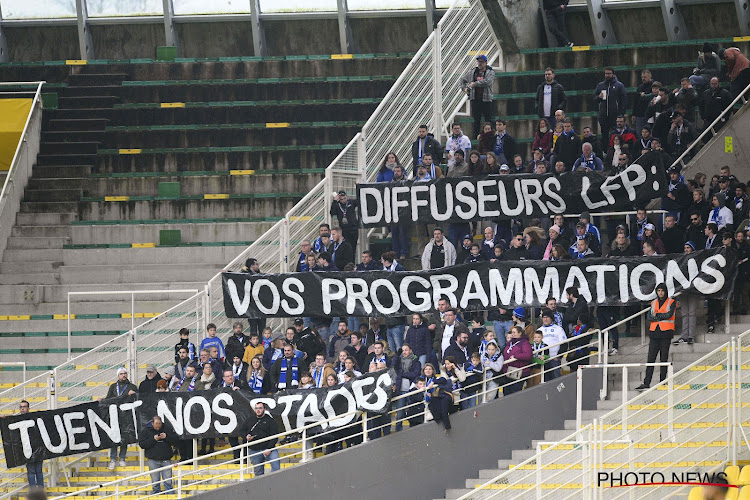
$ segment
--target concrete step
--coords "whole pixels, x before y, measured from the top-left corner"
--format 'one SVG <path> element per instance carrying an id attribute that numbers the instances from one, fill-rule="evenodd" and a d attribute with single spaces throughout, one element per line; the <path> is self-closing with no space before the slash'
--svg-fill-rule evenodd
<path id="1" fill-rule="evenodd" d="M 6 274 L 0 275 L 0 285 L 52 285 L 60 283 L 60 273 L 20 273 L 18 274 Z"/>
<path id="2" fill-rule="evenodd" d="M 121 84 L 123 80 L 129 79 L 127 74 L 123 72 L 101 73 L 94 71 L 87 72 L 71 73 L 68 78 L 69 85 L 76 86 L 90 86 L 113 85 L 117 85 Z"/>
<path id="3" fill-rule="evenodd" d="M 51 226 L 67 226 L 73 221 L 78 219 L 77 208 L 75 212 L 60 212 L 56 213 L 52 212 L 31 213 L 33 212 L 24 213 L 20 212 L 16 214 L 16 227 L 28 227 Z"/>
<path id="4" fill-rule="evenodd" d="M 180 182 L 180 195 L 201 195 L 209 193 L 267 193 L 290 192 L 307 192 L 311 190 L 319 183 L 323 176 L 317 173 L 313 174 L 288 174 L 280 173 L 271 175 L 254 175 L 246 176 L 242 175 L 161 177 L 111 178 L 91 178 L 87 179 L 83 188 L 86 192 L 86 196 L 108 196 L 117 195 L 140 196 L 158 196 L 159 184 L 163 182 Z"/>
<path id="5" fill-rule="evenodd" d="M 13 237 L 39 237 L 52 238 L 69 237 L 71 234 L 71 225 L 17 225 L 12 228 L 11 235 Z"/>
<path id="6" fill-rule="evenodd" d="M 51 164 L 49 165 L 38 165 L 34 166 L 33 171 L 32 180 L 38 178 L 48 179 L 49 178 L 83 178 L 88 177 L 92 169 L 91 165 L 85 164 L 81 165 L 71 164 L 63 164 L 59 165 Z"/>
<path id="7" fill-rule="evenodd" d="M 4 251 L 3 258 L 3 262 L 24 262 L 45 261 L 63 261 L 63 252 L 62 248 L 50 249 L 11 249 L 9 248 Z"/>
<path id="8" fill-rule="evenodd" d="M 80 215 L 83 220 L 121 220 L 207 218 L 236 218 L 280 216 L 289 211 L 299 199 L 293 198 L 261 198 L 228 199 L 210 200 L 161 200 L 117 202 L 98 201 L 82 202 L 80 206 Z M 66 211 L 62 203 L 47 203 L 37 202 L 23 204 L 22 211 L 37 211 L 44 208 L 57 211 Z"/>
<path id="9" fill-rule="evenodd" d="M 95 118 L 87 119 L 77 119 L 73 120 L 69 119 L 53 119 L 49 120 L 49 128 L 56 131 L 70 131 L 91 130 L 95 131 L 104 129 L 109 122 L 107 119 Z"/>
<path id="10" fill-rule="evenodd" d="M 32 263 L 24 262 L 0 262 L 0 274 L 39 273 L 50 273 L 57 272 L 58 268 L 62 265 L 62 261 L 36 261 Z"/>
<path id="11" fill-rule="evenodd" d="M 30 190 L 66 189 L 82 190 L 86 180 L 84 177 L 62 178 L 51 177 L 47 178 L 37 177 L 32 177 L 29 181 L 27 188 Z"/>
<path id="12" fill-rule="evenodd" d="M 221 271 L 225 264 L 192 263 L 188 265 L 182 264 L 140 264 L 125 265 L 95 265 L 63 266 L 59 270 L 61 284 L 132 283 L 138 283 L 154 279 L 167 282 L 193 282 L 201 280 L 208 281 Z"/>
<path id="13" fill-rule="evenodd" d="M 41 153 L 37 156 L 37 164 L 41 166 L 58 166 L 67 165 L 71 166 L 76 165 L 95 165 L 98 155 L 95 153 L 83 153 L 75 152 L 66 154 L 60 153 L 51 154 Z M 69 177 L 69 175 L 60 175 L 63 177 Z"/>
<path id="14" fill-rule="evenodd" d="M 54 202 L 79 201 L 83 193 L 83 189 L 67 189 L 57 185 L 55 189 L 49 189 L 51 187 L 34 189 L 27 188 L 24 196 L 24 200 L 30 202 Z"/>
<path id="15" fill-rule="evenodd" d="M 69 201 L 64 202 L 46 201 L 25 201 L 21 203 L 20 211 L 23 213 L 57 212 L 62 212 L 69 213 L 77 211 L 78 207 L 78 203 Z"/>
<path id="16" fill-rule="evenodd" d="M 71 331 L 94 331 L 98 332 L 117 331 L 129 331 L 133 325 L 138 326 L 149 320 L 150 316 L 146 318 L 136 317 L 132 322 L 130 318 L 82 319 L 71 319 Z M 67 319 L 54 320 L 0 321 L 0 332 L 16 332 L 22 329 L 25 333 L 46 332 L 67 332 L 68 326 Z M 100 314 L 130 314 L 131 304 L 122 302 L 114 309 L 101 310 Z M 47 337 L 48 347 L 60 347 L 61 343 L 67 345 L 67 336 L 62 337 Z M 25 347 L 27 340 L 40 338 L 31 336 L 19 338 L 15 338 L 12 345 L 4 345 L 4 347 Z M 168 309 L 153 310 L 135 307 L 136 314 L 146 313 L 150 315 L 163 312 Z M 98 334 L 94 336 L 86 336 L 91 338 L 92 346 L 102 345 L 107 339 L 102 340 Z M 71 305 L 71 314 L 82 314 L 75 305 Z M 68 311 L 64 308 L 61 314 L 65 315 Z M 15 344 L 22 341 L 22 345 Z M 177 295 L 173 297 L 181 297 Z"/>
<path id="17" fill-rule="evenodd" d="M 60 237 L 51 237 L 47 236 L 33 237 L 26 236 L 16 237 L 11 236 L 8 240 L 8 244 L 6 248 L 11 249 L 43 249 L 62 248 L 64 244 L 68 244 L 70 241 L 70 237 L 66 236 Z"/>
<path id="18" fill-rule="evenodd" d="M 71 296 L 71 313 L 76 314 L 92 314 L 129 313 L 131 309 L 131 301 L 129 293 L 121 295 L 97 295 Z M 29 303 L 20 309 L 18 304 L 12 304 L 0 303 L 0 315 L 42 315 L 67 314 L 67 299 L 58 302 L 52 301 L 37 303 Z M 164 312 L 189 294 L 174 294 L 156 299 L 149 294 L 136 295 L 135 304 L 135 312 Z M 17 331 L 21 326 L 33 324 L 36 320 L 19 321 L 0 321 L 0 331 Z M 59 327 L 48 327 L 43 325 L 64 324 L 65 320 L 38 320 L 37 323 L 44 328 L 32 330 L 35 331 L 49 331 L 59 329 Z M 74 320 L 82 322 L 74 328 L 80 331 L 86 322 L 95 320 Z"/>
<path id="19" fill-rule="evenodd" d="M 119 265 L 130 264 L 139 265 L 145 262 L 152 264 L 180 264 L 187 268 L 196 263 L 224 266 L 246 248 L 239 246 L 228 246 L 226 247 L 169 247 L 137 248 L 77 249 L 63 250 L 63 261 L 66 266 L 83 265 L 109 265 L 115 262 Z"/>
<path id="20" fill-rule="evenodd" d="M 175 283 L 171 282 L 161 282 L 156 280 L 142 283 L 77 284 L 59 285 L 0 285 L 0 302 L 8 305 L 13 304 L 18 305 L 42 302 L 67 302 L 68 292 L 79 291 L 113 291 L 146 290 L 158 290 L 195 289 L 202 290 L 206 283 L 205 281 L 196 281 Z M 154 293 L 150 298 L 154 300 L 168 300 L 175 295 Z M 111 301 L 111 297 L 103 295 L 97 297 L 102 301 Z M 92 302 L 96 300 L 96 296 L 91 299 Z M 181 300 L 175 300 L 175 304 Z M 185 297 L 180 294 L 180 298 Z"/>
<path id="21" fill-rule="evenodd" d="M 74 154 L 78 155 L 89 154 L 96 154 L 98 146 L 98 142 L 42 142 L 40 145 L 40 154 L 45 155 L 67 155 Z"/>
<path id="22" fill-rule="evenodd" d="M 42 141 L 47 142 L 87 142 L 100 143 L 100 148 L 106 133 L 104 130 L 50 130 L 42 132 Z"/>
<path id="23" fill-rule="evenodd" d="M 77 225 L 69 226 L 72 244 L 121 244 L 144 242 L 159 243 L 159 231 L 164 230 L 181 230 L 181 242 L 237 241 L 237 238 L 246 238 L 246 241 L 255 241 L 267 231 L 275 222 L 238 222 L 234 223 L 203 223 L 181 224 L 137 224 L 97 225 Z"/>
<path id="24" fill-rule="evenodd" d="M 110 108 L 122 101 L 121 97 L 105 95 L 89 95 L 85 96 L 79 96 L 67 97 L 61 96 L 58 98 L 59 102 L 59 107 L 65 109 L 74 109 L 98 107 Z"/>

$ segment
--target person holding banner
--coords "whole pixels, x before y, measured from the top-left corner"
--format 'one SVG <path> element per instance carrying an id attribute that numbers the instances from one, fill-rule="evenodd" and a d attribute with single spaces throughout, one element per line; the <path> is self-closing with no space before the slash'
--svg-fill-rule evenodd
<path id="1" fill-rule="evenodd" d="M 161 493 L 162 480 L 164 484 L 164 491 L 168 491 L 172 490 L 172 469 L 167 466 L 171 466 L 171 458 L 173 454 L 173 450 L 172 446 L 177 443 L 178 439 L 171 429 L 167 428 L 162 421 L 161 417 L 155 415 L 140 432 L 139 446 L 144 450 L 144 454 L 148 462 L 149 471 L 165 467 L 169 468 L 151 473 L 152 487 L 152 493 L 155 495 Z"/>
<path id="2" fill-rule="evenodd" d="M 31 461 L 26 463 L 27 477 L 30 490 L 39 489 L 43 490 L 44 484 L 43 461 Z M 21 415 L 29 414 L 30 409 L 30 403 L 26 400 L 22 400 L 19 405 L 19 411 Z"/>
<path id="3" fill-rule="evenodd" d="M 245 438 L 247 442 L 258 441 L 278 434 L 278 426 L 275 420 L 266 411 L 264 403 L 256 401 L 254 409 L 254 414 L 249 417 L 244 425 L 242 434 L 245 434 Z M 254 467 L 255 478 L 264 474 L 264 463 L 269 461 L 272 472 L 280 470 L 280 458 L 278 450 L 275 447 L 278 440 L 277 437 L 263 442 L 249 445 L 250 450 L 254 452 L 249 458 Z"/>
<path id="4" fill-rule="evenodd" d="M 669 358 L 669 350 L 672 338 L 675 332 L 675 312 L 678 305 L 677 301 L 668 296 L 668 291 L 665 283 L 659 283 L 655 289 L 657 297 L 651 303 L 650 309 L 645 318 L 650 321 L 649 332 L 650 337 L 647 363 L 654 363 L 658 353 L 662 363 L 667 362 Z M 654 370 L 654 366 L 647 366 L 644 381 L 636 390 L 642 392 L 649 389 Z M 660 367 L 660 381 L 664 381 L 667 376 L 667 365 Z"/>
<path id="5" fill-rule="evenodd" d="M 135 385 L 128 380 L 128 371 L 124 366 L 117 369 L 117 381 L 110 386 L 106 395 L 105 399 L 117 398 L 136 394 L 138 389 Z M 123 443 L 120 447 L 118 464 L 121 468 L 126 466 L 125 458 L 127 453 L 127 445 Z M 116 460 L 118 456 L 116 445 L 110 449 L 110 457 L 109 470 L 115 470 Z"/>

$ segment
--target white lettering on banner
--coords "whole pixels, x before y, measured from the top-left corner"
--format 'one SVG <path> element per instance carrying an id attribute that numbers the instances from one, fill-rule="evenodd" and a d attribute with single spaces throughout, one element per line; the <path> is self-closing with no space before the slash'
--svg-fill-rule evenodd
<path id="1" fill-rule="evenodd" d="M 390 189 L 386 188 L 383 198 L 383 210 L 385 218 L 385 222 L 390 225 L 391 221 L 391 198 Z"/>
<path id="2" fill-rule="evenodd" d="M 182 397 L 177 397 L 175 401 L 175 413 L 172 413 L 166 401 L 160 399 L 157 404 L 157 413 L 164 423 L 168 422 L 174 430 L 177 435 L 182 435 L 184 431 L 183 416 L 183 406 L 184 402 Z"/>
<path id="3" fill-rule="evenodd" d="M 566 290 L 571 287 L 575 287 L 587 302 L 591 302 L 592 298 L 587 278 L 583 273 L 583 270 L 575 266 L 570 268 L 570 271 L 567 277 L 565 284 L 561 289 Z M 567 303 L 567 296 L 560 299 L 560 303 Z"/>
<path id="4" fill-rule="evenodd" d="M 630 280 L 632 294 L 637 300 L 644 301 L 649 301 L 656 297 L 655 290 L 651 289 L 648 293 L 643 293 L 640 283 L 641 275 L 644 273 L 649 272 L 654 275 L 655 283 L 657 285 L 664 282 L 664 276 L 660 269 L 654 265 L 649 263 L 645 263 L 637 266 L 631 271 Z"/>
<path id="5" fill-rule="evenodd" d="M 323 311 L 327 316 L 331 311 L 331 303 L 342 299 L 346 293 L 346 287 L 340 280 L 336 279 L 324 278 L 322 281 L 322 287 Z M 335 292 L 331 289 L 334 287 L 337 288 Z"/>
<path id="6" fill-rule="evenodd" d="M 412 312 L 421 312 L 428 311 L 432 305 L 430 300 L 431 294 L 427 291 L 425 291 L 430 288 L 430 282 L 424 278 L 419 276 L 405 276 L 402 280 L 399 286 L 403 304 Z M 418 303 L 413 303 L 409 297 L 409 285 L 413 282 L 419 283 L 425 290 L 415 292 L 415 297 L 422 301 Z"/>
<path id="7" fill-rule="evenodd" d="M 252 292 L 253 298 L 259 310 L 265 314 L 275 314 L 278 310 L 280 302 L 280 298 L 278 290 L 275 284 L 273 284 L 269 279 L 259 279 L 255 281 Z M 270 307 L 266 307 L 260 299 L 261 291 L 263 287 L 268 287 L 272 301 L 272 305 Z M 268 296 L 264 293 L 264 297 Z"/>
<path id="8" fill-rule="evenodd" d="M 408 207 L 409 203 L 409 199 L 400 199 L 398 195 L 404 194 L 408 194 L 410 190 L 408 186 L 399 186 L 392 189 L 392 197 L 391 209 L 393 213 L 392 218 L 393 223 L 399 223 L 399 217 L 398 212 L 401 207 Z"/>
<path id="9" fill-rule="evenodd" d="M 60 415 L 54 415 L 54 421 L 59 440 L 59 445 L 53 445 L 48 431 L 46 425 L 42 419 L 38 419 L 37 422 L 44 445 L 49 451 L 55 454 L 60 454 L 65 451 L 67 444 L 64 425 Z"/>
<path id="10" fill-rule="evenodd" d="M 228 419 L 227 424 L 222 424 L 218 419 L 214 421 L 214 427 L 217 432 L 224 434 L 231 434 L 237 427 L 238 423 L 235 413 L 231 408 L 225 408 L 220 405 L 225 402 L 227 407 L 233 406 L 234 401 L 230 394 L 226 393 L 221 393 L 216 395 L 211 404 L 213 413 L 220 417 Z"/>
<path id="11" fill-rule="evenodd" d="M 236 284 L 231 280 L 228 285 L 233 306 L 239 315 L 245 314 L 249 308 L 251 295 L 252 282 L 246 279 L 244 286 L 244 295 L 242 300 L 240 301 L 237 291 Z"/>
<path id="12" fill-rule="evenodd" d="M 627 303 L 629 299 L 629 289 L 628 270 L 628 266 L 625 264 L 621 264 L 619 267 L 619 276 L 618 283 L 619 287 L 620 299 L 623 303 Z"/>
<path id="13" fill-rule="evenodd" d="M 323 406 L 328 419 L 334 419 L 329 422 L 329 427 L 341 427 L 353 421 L 357 416 L 353 413 L 357 408 L 355 398 L 348 389 L 344 387 L 341 387 L 337 389 L 329 390 L 326 395 Z M 350 414 L 337 419 L 337 414 L 332 405 L 332 400 L 336 397 L 344 397 L 347 401 L 347 410 L 344 412 Z"/>
<path id="14" fill-rule="evenodd" d="M 501 211 L 497 210 L 489 210 L 487 207 L 487 203 L 496 203 L 499 198 L 497 194 L 486 194 L 485 189 L 496 185 L 495 181 L 491 180 L 482 180 L 477 183 L 478 217 L 499 217 Z"/>
<path id="15" fill-rule="evenodd" d="M 90 448 L 90 443 L 77 443 L 75 436 L 77 434 L 85 434 L 87 428 L 73 425 L 73 420 L 84 420 L 85 416 L 84 412 L 72 412 L 63 414 L 63 419 L 68 440 L 68 449 L 72 451 L 83 451 Z"/>
<path id="16" fill-rule="evenodd" d="M 685 276 L 676 261 L 671 260 L 667 263 L 666 278 L 666 283 L 668 291 L 668 295 L 671 296 L 675 293 L 675 281 L 679 282 L 681 288 L 685 289 L 689 288 L 692 281 L 694 280 L 698 273 L 697 266 L 694 269 L 694 274 L 692 269 L 688 268 L 689 277 Z"/>
<path id="17" fill-rule="evenodd" d="M 504 285 L 499 269 L 490 269 L 489 273 L 490 295 L 490 304 L 494 307 L 498 305 L 498 299 L 500 304 L 506 304 L 514 301 L 520 304 L 523 300 L 524 285 L 522 271 L 518 268 L 512 268 L 508 274 L 507 281 Z"/>
<path id="18" fill-rule="evenodd" d="M 559 281 L 559 274 L 557 269 L 549 266 L 545 271 L 543 284 L 539 284 L 539 275 L 536 269 L 528 268 L 524 270 L 524 279 L 526 286 L 526 303 L 534 303 L 534 295 L 536 292 L 536 302 L 546 302 L 547 298 L 551 296 L 556 297 L 560 296 Z"/>
<path id="19" fill-rule="evenodd" d="M 381 314 L 386 315 L 394 314 L 400 310 L 401 304 L 399 294 L 392 282 L 386 279 L 376 279 L 370 286 L 370 297 L 373 303 Z M 391 306 L 389 307 L 382 304 L 377 294 L 378 289 L 382 287 L 387 289 L 391 296 Z"/>
<path id="20" fill-rule="evenodd" d="M 101 428 L 107 435 L 112 442 L 120 443 L 121 437 L 118 415 L 118 409 L 116 405 L 109 405 L 109 424 L 100 418 L 96 412 L 92 409 L 88 409 L 87 413 L 92 440 L 95 447 L 99 447 L 101 444 L 101 440 L 98 428 Z"/>
<path id="21" fill-rule="evenodd" d="M 480 275 L 477 271 L 473 270 L 468 273 L 466 282 L 460 303 L 460 308 L 466 308 L 471 300 L 477 300 L 481 303 L 483 307 L 487 307 L 489 300 L 486 292 L 482 284 Z"/>
<path id="22" fill-rule="evenodd" d="M 300 405 L 297 413 L 296 428 L 302 427 L 310 423 L 320 422 L 326 419 L 320 411 L 318 407 L 318 399 L 315 393 L 308 394 Z M 327 429 L 327 423 L 323 423 L 320 428 Z M 310 415 L 307 414 L 309 410 Z"/>
<path id="23" fill-rule="evenodd" d="M 303 396 L 300 394 L 290 394 L 277 397 L 277 403 L 285 405 L 281 415 L 282 420 L 285 427 L 288 430 L 292 428 L 289 419 L 289 413 L 291 412 L 292 408 L 294 402 L 302 400 Z"/>
<path id="24" fill-rule="evenodd" d="M 138 436 L 139 428 L 137 419 L 136 410 L 139 407 L 144 403 L 140 399 L 135 401 L 121 404 L 119 407 L 120 411 L 127 412 L 129 409 L 131 412 L 132 420 L 136 438 L 137 440 Z"/>
<path id="25" fill-rule="evenodd" d="M 526 208 L 526 214 L 531 215 L 534 210 L 533 204 L 536 203 L 539 207 L 543 214 L 547 214 L 549 212 L 547 206 L 542 202 L 541 198 L 543 194 L 542 186 L 538 179 L 533 178 L 531 179 L 522 179 L 521 183 L 524 200 Z"/>
<path id="26" fill-rule="evenodd" d="M 22 444 L 22 448 L 24 455 L 28 460 L 32 455 L 32 450 L 31 443 L 29 435 L 29 429 L 35 426 L 35 420 L 22 420 L 8 425 L 9 430 L 18 430 L 20 433 Z"/>
<path id="27" fill-rule="evenodd" d="M 382 219 L 384 214 L 383 200 L 382 200 L 380 190 L 375 188 L 361 187 L 359 191 L 359 198 L 363 201 L 360 205 L 361 209 L 361 219 L 364 224 L 376 223 Z M 375 209 L 374 213 L 370 213 L 368 209 L 374 205 Z M 386 198 L 388 193 L 384 193 Z M 372 199 L 372 203 L 368 201 Z"/>
<path id="28" fill-rule="evenodd" d="M 474 194 L 475 188 L 473 182 L 469 181 L 459 181 L 456 186 L 456 198 L 459 203 L 455 206 L 455 211 L 458 216 L 466 220 L 469 220 L 475 217 L 477 211 L 477 207 L 475 197 L 464 194 L 464 191 Z M 469 209 L 465 209 L 463 205 L 467 206 Z"/>
<path id="29" fill-rule="evenodd" d="M 372 306 L 367 299 L 369 290 L 368 289 L 367 282 L 363 279 L 346 279 L 347 299 L 347 308 L 348 314 L 352 314 L 355 309 L 357 301 L 361 302 L 363 308 L 367 312 L 368 316 L 372 311 Z M 355 291 L 355 285 L 359 289 Z"/>
<path id="30" fill-rule="evenodd" d="M 433 303 L 437 304 L 440 298 L 446 297 L 451 307 L 458 307 L 458 301 L 454 292 L 458 289 L 458 277 L 451 275 L 433 275 L 429 277 L 433 288 Z M 447 281 L 449 285 L 448 287 L 443 287 L 441 281 Z"/>
<path id="31" fill-rule="evenodd" d="M 596 274 L 596 293 L 597 303 L 603 304 L 606 300 L 605 281 L 605 272 L 615 272 L 617 268 L 613 265 L 593 265 L 585 267 L 587 272 L 592 272 Z"/>
<path id="32" fill-rule="evenodd" d="M 445 196 L 446 208 L 444 213 L 439 213 L 438 208 L 438 203 L 436 203 L 437 196 L 436 193 L 436 185 L 432 184 L 430 187 L 430 194 L 432 201 L 430 204 L 430 212 L 433 219 L 437 222 L 441 222 L 449 219 L 454 211 L 453 188 L 451 184 L 445 184 Z"/>
<path id="33" fill-rule="evenodd" d="M 414 184 L 411 189 L 411 198 L 412 220 L 414 221 L 419 220 L 418 210 L 420 206 L 429 206 L 429 202 L 427 199 L 423 199 L 419 197 L 420 193 L 427 193 L 429 190 L 429 186 L 422 184 Z M 394 214 L 394 218 L 395 218 L 397 214 Z"/>
<path id="34" fill-rule="evenodd" d="M 513 182 L 517 202 L 517 206 L 513 209 L 510 208 L 508 204 L 508 197 L 505 184 L 502 180 L 498 181 L 499 194 L 501 209 L 502 213 L 509 217 L 520 215 L 524 208 L 523 196 L 520 185 L 520 180 L 516 178 Z"/>
<path id="35" fill-rule="evenodd" d="M 557 177 L 548 177 L 544 183 L 544 188 L 551 202 L 557 202 L 557 204 L 550 204 L 550 210 L 556 213 L 564 213 L 566 210 L 566 204 L 563 198 L 558 194 L 562 189 L 560 181 Z"/>
<path id="36" fill-rule="evenodd" d="M 292 277 L 282 283 L 282 290 L 287 298 L 283 299 L 281 302 L 282 307 L 286 312 L 292 316 L 296 316 L 302 313 L 304 309 L 304 300 L 300 294 L 306 290 L 301 280 Z M 296 302 L 296 306 L 292 307 L 287 299 L 289 298 Z M 291 289 L 292 285 L 296 288 L 296 292 Z"/>
<path id="37" fill-rule="evenodd" d="M 702 272 L 714 278 L 714 283 L 709 283 L 699 277 L 695 278 L 694 282 L 699 291 L 704 294 L 709 294 L 717 292 L 724 286 L 725 278 L 721 271 L 709 265 L 712 262 L 716 262 L 721 267 L 726 267 L 726 258 L 722 255 L 718 254 L 708 258 L 702 263 L 701 268 Z"/>
<path id="38" fill-rule="evenodd" d="M 379 376 L 376 383 L 374 377 L 370 377 L 358 378 L 352 382 L 352 390 L 358 407 L 366 411 L 380 411 L 386 405 L 388 398 L 387 394 L 383 389 L 383 385 L 391 385 L 394 383 L 387 371 Z M 375 383 L 375 387 L 368 397 L 364 395 L 363 388 L 372 384 Z M 372 402 L 369 400 L 374 396 L 376 401 Z"/>
<path id="39" fill-rule="evenodd" d="M 191 434 L 202 434 L 207 432 L 211 426 L 211 407 L 207 399 L 202 396 L 194 396 L 185 403 L 184 410 L 184 426 L 186 431 Z M 191 418 L 192 408 L 197 405 L 201 410 L 200 426 L 196 427 L 192 426 Z"/>

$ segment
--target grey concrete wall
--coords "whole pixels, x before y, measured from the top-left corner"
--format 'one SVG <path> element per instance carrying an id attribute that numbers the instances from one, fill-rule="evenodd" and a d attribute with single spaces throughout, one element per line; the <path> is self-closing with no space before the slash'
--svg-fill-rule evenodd
<path id="1" fill-rule="evenodd" d="M 589 17 L 587 12 L 572 12 L 567 14 L 566 15 L 566 24 L 569 39 L 576 45 L 594 45 L 595 43 Z"/>
<path id="2" fill-rule="evenodd" d="M 356 53 L 376 53 L 415 52 L 421 47 L 427 37 L 426 17 L 399 17 L 394 13 L 394 17 L 378 19 L 355 18 L 350 20 L 354 48 Z"/>
<path id="3" fill-rule="evenodd" d="M 342 52 L 339 38 L 338 21 L 334 19 L 319 19 L 321 20 L 279 21 L 267 21 L 263 23 L 268 49 L 268 55 L 274 56 L 291 55 L 302 55 L 333 54 Z"/>
<path id="4" fill-rule="evenodd" d="M 683 16 L 690 39 L 709 38 L 719 38 L 739 36 L 739 24 L 734 4 L 730 2 L 728 3 L 720 3 L 700 5 L 684 5 L 680 6 L 680 11 Z"/>
<path id="5" fill-rule="evenodd" d="M 650 8 L 634 10 L 610 10 L 608 14 L 619 43 L 631 43 L 661 41 L 667 40 L 666 33 L 660 7 Z"/>
<path id="6" fill-rule="evenodd" d="M 740 182 L 747 182 L 750 178 L 750 136 L 747 132 L 750 128 L 750 113 L 746 105 L 732 117 L 729 123 L 722 128 L 718 135 L 699 151 L 697 155 L 691 160 L 686 170 L 688 176 L 693 177 L 697 171 L 703 172 L 710 176 L 719 172 L 720 167 L 726 165 L 730 166 L 732 174 L 736 176 Z M 731 137 L 732 145 L 732 152 L 727 151 L 726 142 L 726 137 Z M 735 221 L 736 225 L 742 221 Z"/>
<path id="7" fill-rule="evenodd" d="M 526 49 L 544 46 L 546 38 L 544 31 L 542 15 L 537 0 L 498 0 L 499 3 L 513 34 L 513 37 L 519 49 Z"/>
<path id="8" fill-rule="evenodd" d="M 143 58 L 154 58 L 156 54 L 155 47 L 165 45 L 165 33 L 163 24 L 143 24 L 137 25 L 130 24 L 126 25 L 90 25 L 96 59 L 120 59 Z"/>
<path id="9" fill-rule="evenodd" d="M 7 40 L 10 61 L 30 61 L 53 60 L 79 59 L 80 55 L 77 30 L 76 26 L 68 27 L 13 27 L 3 26 L 3 31 Z"/>
<path id="10" fill-rule="evenodd" d="M 251 24 L 247 22 L 227 22 L 207 23 L 175 24 L 183 57 L 218 57 L 253 56 Z"/>
<path id="11" fill-rule="evenodd" d="M 496 468 L 498 459 L 509 458 L 512 450 L 528 448 L 532 440 L 543 438 L 545 429 L 561 429 L 564 420 L 575 418 L 576 390 L 576 374 L 570 374 L 550 383 L 541 385 L 452 416 L 452 431 L 446 435 L 438 424 L 430 422 L 296 467 L 200 495 L 194 498 L 227 500 L 297 498 L 329 500 L 333 499 L 444 498 L 446 489 L 463 487 L 466 478 L 476 476 L 479 469 Z M 592 369 L 584 373 L 584 408 L 595 408 L 601 381 L 601 371 Z"/>

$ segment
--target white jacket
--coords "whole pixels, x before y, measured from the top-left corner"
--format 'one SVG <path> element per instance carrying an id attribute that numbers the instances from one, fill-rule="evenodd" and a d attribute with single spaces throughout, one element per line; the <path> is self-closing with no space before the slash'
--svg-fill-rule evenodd
<path id="1" fill-rule="evenodd" d="M 455 265 L 456 257 L 456 252 L 455 248 L 451 242 L 444 238 L 443 240 L 443 244 L 445 255 L 445 267 L 451 266 Z M 422 270 L 431 270 L 430 263 L 431 255 L 434 244 L 434 237 L 425 247 L 421 260 L 422 266 Z"/>

